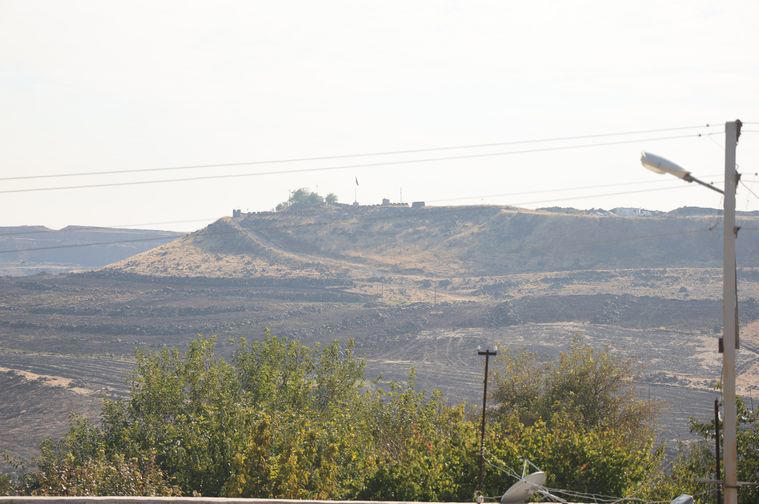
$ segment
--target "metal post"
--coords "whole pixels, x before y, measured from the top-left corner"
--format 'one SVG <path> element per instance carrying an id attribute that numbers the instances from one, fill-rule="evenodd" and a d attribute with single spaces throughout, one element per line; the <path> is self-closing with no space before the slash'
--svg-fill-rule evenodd
<path id="1" fill-rule="evenodd" d="M 480 459 L 479 464 L 479 490 L 483 492 L 484 460 L 484 442 L 486 414 L 487 387 L 488 379 L 489 357 L 497 355 L 497 349 L 491 350 L 487 349 L 483 351 L 478 349 L 478 355 L 485 356 L 485 369 L 484 376 L 483 401 L 481 427 Z"/>
<path id="2" fill-rule="evenodd" d="M 715 479 L 717 482 L 716 503 L 721 504 L 722 499 L 721 488 L 722 482 L 721 478 L 720 459 L 720 449 L 719 416 L 719 399 L 715 397 L 714 404 L 714 415 L 715 435 L 716 455 L 715 459 L 716 469 L 716 474 Z"/>
<path id="3" fill-rule="evenodd" d="M 736 265 L 735 244 L 737 232 L 735 218 L 735 196 L 738 177 L 736 170 L 736 151 L 741 122 L 737 121 L 725 123 L 725 165 L 724 188 L 723 261 L 723 360 L 724 376 L 723 390 L 724 398 L 724 422 L 723 461 L 725 477 L 724 484 L 724 504 L 737 504 L 737 441 L 736 436 L 737 422 L 736 389 L 737 307 Z"/>

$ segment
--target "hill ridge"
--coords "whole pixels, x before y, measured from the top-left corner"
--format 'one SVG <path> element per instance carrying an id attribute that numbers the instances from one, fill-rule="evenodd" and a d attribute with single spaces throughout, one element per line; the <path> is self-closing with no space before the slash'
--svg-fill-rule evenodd
<path id="1" fill-rule="evenodd" d="M 108 270 L 117 270 L 145 275 L 226 277 L 265 276 L 345 276 L 357 278 L 387 274 L 434 276 L 467 275 L 488 276 L 529 272 L 632 268 L 681 267 L 713 267 L 721 264 L 720 221 L 711 216 L 676 213 L 608 217 L 603 215 L 526 210 L 494 206 L 429 207 L 424 208 L 357 206 L 243 214 L 238 217 L 224 217 L 194 233 L 108 266 Z M 759 267 L 759 233 L 746 229 L 738 241 L 739 265 Z M 759 223 L 759 217 L 743 216 L 743 224 Z"/>

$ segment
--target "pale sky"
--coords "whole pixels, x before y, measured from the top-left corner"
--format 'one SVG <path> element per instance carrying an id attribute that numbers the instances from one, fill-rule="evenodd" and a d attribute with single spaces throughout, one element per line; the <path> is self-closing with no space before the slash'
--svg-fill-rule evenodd
<path id="1" fill-rule="evenodd" d="M 645 129 L 718 124 L 702 131 L 721 131 L 723 122 L 739 118 L 748 122 L 737 153 L 742 172 L 759 172 L 759 128 L 759 1 L 660 1 L 338 1 L 62 1 L 0 0 L 0 177 L 282 159 L 525 140 Z M 0 194 L 0 225 L 119 225 L 221 217 L 233 209 L 268 210 L 298 186 L 337 194 L 341 202 L 353 201 L 356 176 L 360 203 L 378 203 L 384 197 L 409 201 L 539 191 L 546 193 L 455 201 L 461 203 L 519 204 L 529 207 L 560 205 L 580 208 L 630 206 L 667 210 L 686 205 L 720 206 L 719 196 L 698 187 L 549 202 L 569 197 L 675 186 L 683 183 L 644 171 L 638 160 L 642 149 L 668 158 L 709 180 L 719 180 L 723 170 L 722 135 L 709 137 L 637 142 L 615 146 L 321 172 L 90 189 Z M 147 173 L 0 182 L 1 190 L 254 172 L 538 148 L 696 133 L 690 130 L 642 135 L 391 156 Z M 654 183 L 558 192 L 552 190 L 590 185 L 658 181 Z M 759 210 L 759 201 L 740 188 L 738 208 Z M 148 226 L 182 230 L 198 227 L 200 223 Z"/>

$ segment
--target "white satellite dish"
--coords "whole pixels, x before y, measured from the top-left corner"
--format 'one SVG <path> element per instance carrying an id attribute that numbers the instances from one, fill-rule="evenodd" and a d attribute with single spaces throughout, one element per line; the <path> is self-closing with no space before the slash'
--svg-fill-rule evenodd
<path id="1" fill-rule="evenodd" d="M 517 482 L 508 489 L 501 498 L 501 504 L 521 504 L 526 502 L 539 488 L 544 486 L 546 482 L 546 474 L 542 471 L 538 471 L 528 475 Z"/>
<path id="2" fill-rule="evenodd" d="M 692 504 L 695 502 L 694 501 L 693 497 L 687 494 L 682 494 L 671 501 L 671 504 Z"/>

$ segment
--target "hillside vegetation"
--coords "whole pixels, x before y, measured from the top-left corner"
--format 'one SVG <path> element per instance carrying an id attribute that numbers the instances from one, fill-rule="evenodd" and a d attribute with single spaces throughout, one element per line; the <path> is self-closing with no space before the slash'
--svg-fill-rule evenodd
<path id="1" fill-rule="evenodd" d="M 682 449 L 673 463 L 663 466 L 663 452 L 653 442 L 653 404 L 637 396 L 632 381 L 632 362 L 576 344 L 554 360 L 541 365 L 529 353 L 496 358 L 486 443 L 482 486 L 478 485 L 479 439 L 477 409 L 446 403 L 440 394 L 415 391 L 413 371 L 407 381 L 377 387 L 365 379 L 363 362 L 354 356 L 352 342 L 313 348 L 267 334 L 260 342 L 241 339 L 229 361 L 215 355 L 213 340 L 196 339 L 183 354 L 175 350 L 139 353 L 129 397 L 106 403 L 100 423 L 78 419 L 62 439 L 44 441 L 37 462 L 11 478 L 0 474 L 0 494 L 61 495 L 179 495 L 311 499 L 407 501 L 472 501 L 479 489 L 486 495 L 499 495 L 517 479 L 525 459 L 546 472 L 550 491 L 566 498 L 595 502 L 598 495 L 665 502 L 682 492 L 696 495 L 699 503 L 713 500 L 713 487 L 704 482 L 711 476 L 711 457 L 705 440 Z M 752 479 L 757 467 L 757 416 L 741 406 L 741 479 Z M 757 490 L 752 486 L 740 488 L 740 504 L 756 502 Z M 712 431 L 708 423 L 693 426 L 707 440 Z"/>
<path id="2" fill-rule="evenodd" d="M 37 495 L 132 495 L 151 494 L 320 499 L 467 501 L 473 499 L 477 480 L 478 427 L 476 414 L 462 406 L 448 406 L 440 395 L 414 391 L 412 374 L 408 383 L 395 383 L 385 390 L 368 391 L 361 360 L 354 358 L 352 343 L 311 348 L 268 335 L 261 342 L 240 341 L 229 363 L 215 355 L 212 340 L 195 340 L 184 354 L 169 350 L 139 353 L 129 398 L 107 403 L 100 425 L 79 420 L 62 440 L 44 442 L 37 466 L 16 483 L 13 491 Z M 495 380 L 496 395 L 487 442 L 488 465 L 483 489 L 488 496 L 502 492 L 526 456 L 549 473 L 549 486 L 616 495 L 658 491 L 644 486 L 657 471 L 661 456 L 653 450 L 650 405 L 635 397 L 628 380 L 627 364 L 606 354 L 575 347 L 549 368 L 530 390 L 521 390 L 522 377 L 510 371 L 515 364 L 532 362 L 525 359 L 512 359 L 505 365 L 503 377 Z M 561 406 L 553 402 L 556 394 L 570 394 L 576 399 Z M 514 413 L 516 404 L 534 413 L 528 418 Z"/>

